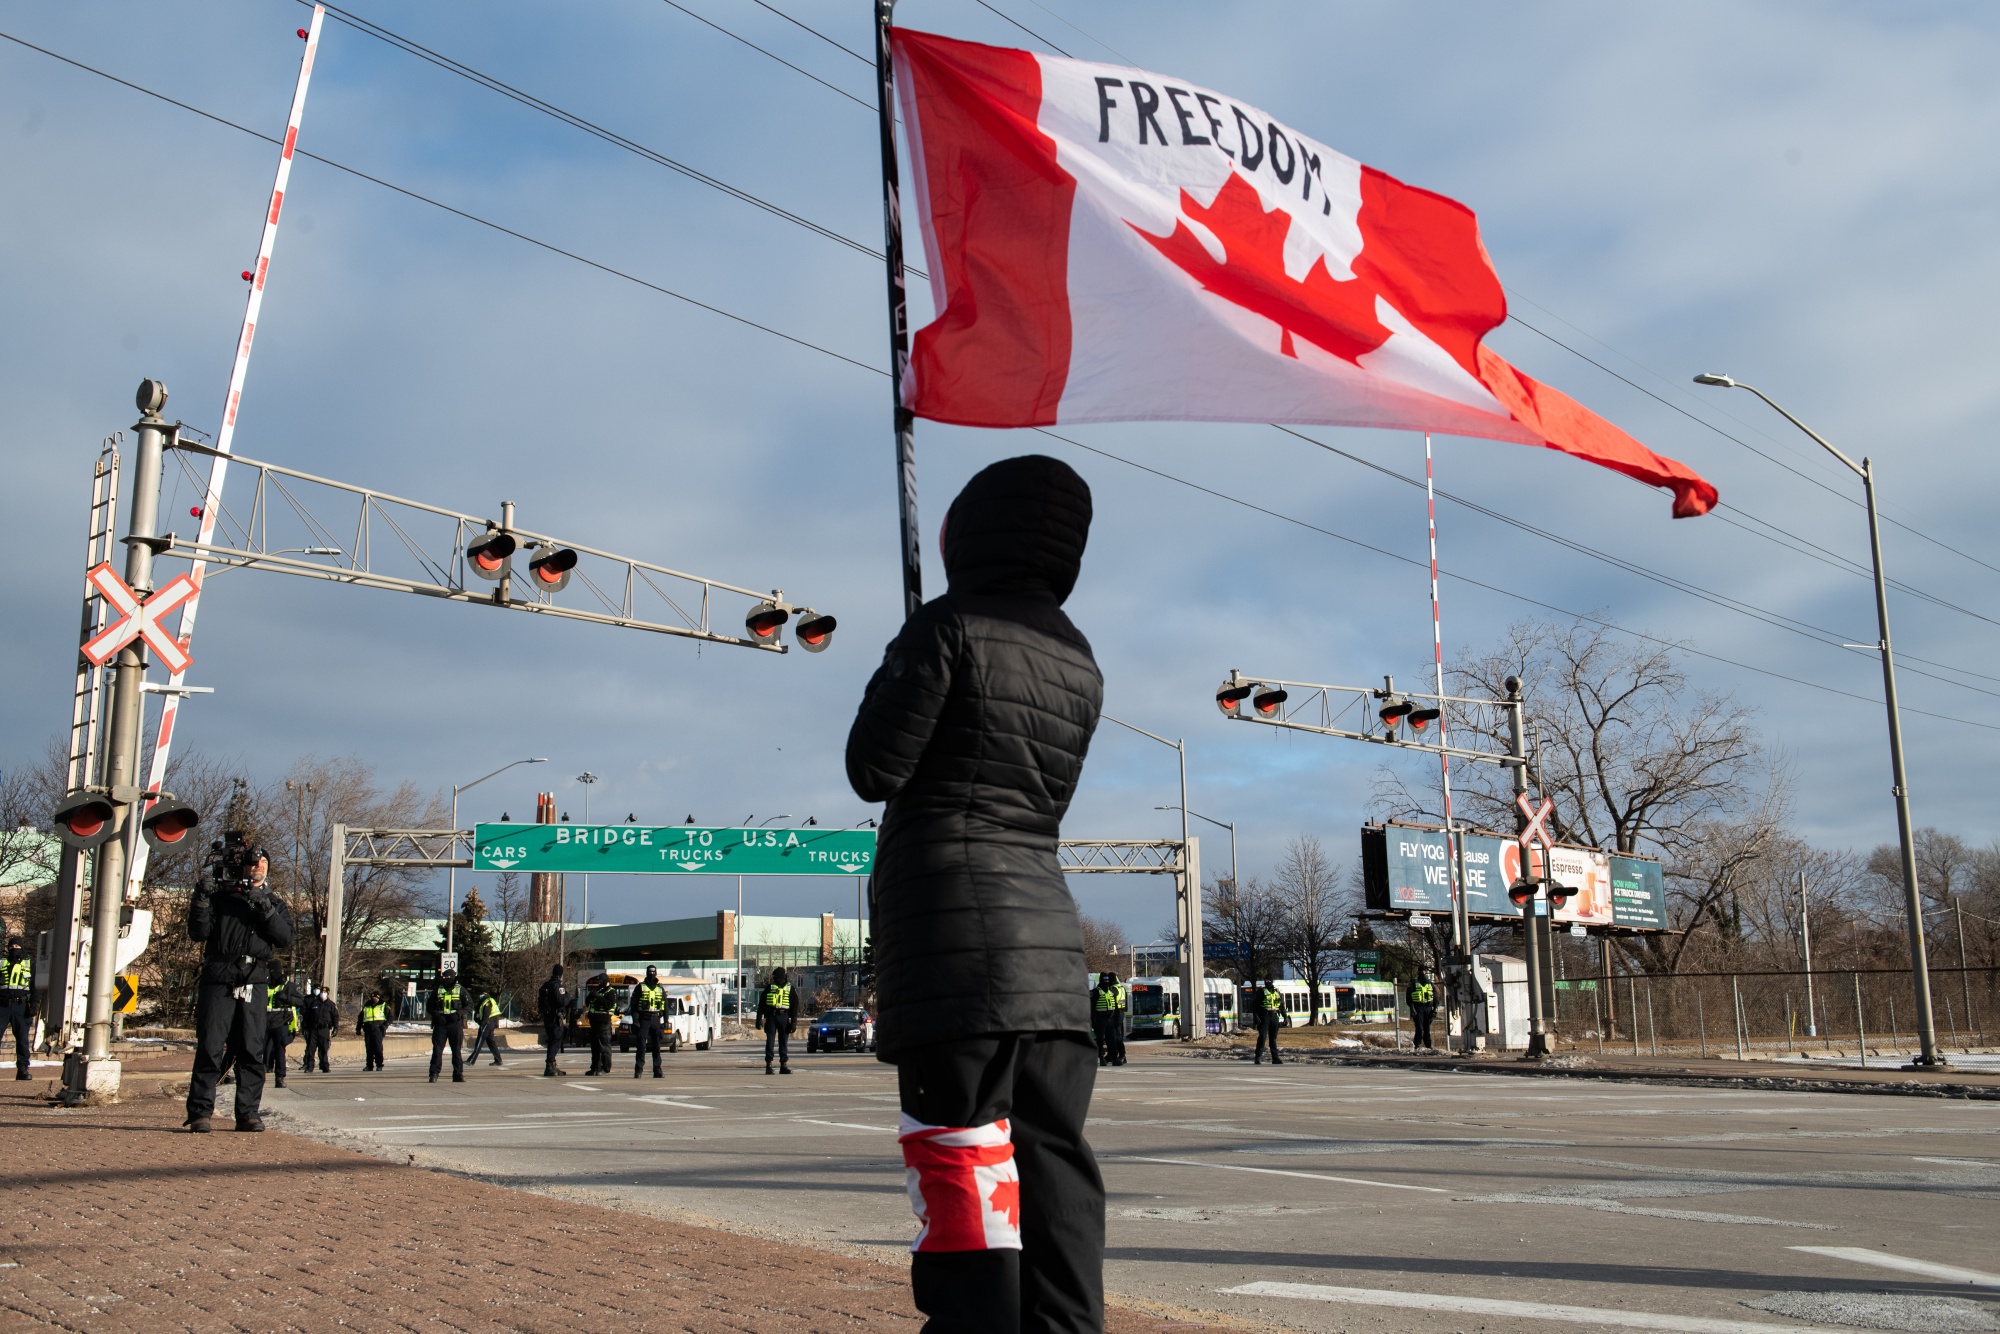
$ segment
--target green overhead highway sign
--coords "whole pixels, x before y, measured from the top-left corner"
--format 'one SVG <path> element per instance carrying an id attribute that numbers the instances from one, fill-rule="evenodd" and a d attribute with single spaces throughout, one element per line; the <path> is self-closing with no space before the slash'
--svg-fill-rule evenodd
<path id="1" fill-rule="evenodd" d="M 555 824 L 476 824 L 473 870 L 492 871 L 620 873 L 650 874 L 677 873 L 740 875 L 866 875 L 872 868 L 876 835 L 869 829 L 773 828 L 703 828 L 691 826 L 587 825 L 563 822 Z"/>

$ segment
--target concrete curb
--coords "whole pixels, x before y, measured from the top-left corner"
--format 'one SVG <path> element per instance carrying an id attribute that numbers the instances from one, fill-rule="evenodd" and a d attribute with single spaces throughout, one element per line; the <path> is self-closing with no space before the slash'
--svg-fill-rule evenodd
<path id="1" fill-rule="evenodd" d="M 1298 1060 L 1360 1068 L 1412 1070 L 1416 1071 L 1584 1079 L 1669 1086 L 1823 1093 L 1868 1094 L 1992 1101 L 2000 1101 L 2000 1086 L 1934 1083 L 1914 1079 L 1893 1082 L 1737 1074 L 1709 1074 L 1676 1070 L 1633 1070 L 1562 1066 L 1543 1066 L 1514 1062 L 1482 1062 L 1448 1058 L 1418 1059 L 1288 1049 L 1284 1056 L 1287 1063 Z M 1237 1051 L 1197 1050 L 1172 1051 L 1182 1059 L 1241 1060 Z"/>

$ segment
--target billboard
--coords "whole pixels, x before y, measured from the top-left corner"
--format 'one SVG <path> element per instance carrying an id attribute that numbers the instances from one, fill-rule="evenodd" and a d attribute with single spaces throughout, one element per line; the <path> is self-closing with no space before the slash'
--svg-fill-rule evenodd
<path id="1" fill-rule="evenodd" d="M 1609 858 L 1613 923 L 1622 927 L 1664 929 L 1667 925 L 1662 865 L 1655 860 L 1613 853 Z"/>
<path id="2" fill-rule="evenodd" d="M 1560 924 L 1658 929 L 1667 927 L 1662 869 L 1657 860 L 1560 845 L 1549 858 L 1549 875 L 1574 891 L 1553 917 Z M 1366 907 L 1376 911 L 1449 913 L 1451 906 L 1450 865 L 1446 834 L 1438 827 L 1389 824 L 1362 827 L 1362 848 Z M 1514 839 L 1486 833 L 1460 833 L 1462 871 L 1467 911 L 1472 916 L 1519 917 L 1522 909 L 1510 899 L 1506 888 L 1522 879 L 1522 851 Z M 1531 850 L 1530 869 L 1539 873 L 1543 857 L 1539 850 Z"/>

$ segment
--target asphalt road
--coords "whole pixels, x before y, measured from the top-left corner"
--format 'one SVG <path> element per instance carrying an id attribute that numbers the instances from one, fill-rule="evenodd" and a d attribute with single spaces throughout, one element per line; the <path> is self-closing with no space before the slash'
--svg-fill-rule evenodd
<path id="1" fill-rule="evenodd" d="M 1573 1324 L 1743 1334 L 1782 1328 L 2000 1331 L 2000 1104 L 1872 1095 L 1724 1091 L 1578 1080 L 1350 1069 L 1293 1062 L 1276 1069 L 1134 1046 L 1131 1065 L 1101 1073 L 1089 1131 L 1110 1187 L 1107 1282 L 1111 1292 L 1262 1326 L 1327 1331 L 1533 1331 Z M 463 1084 L 427 1083 L 419 1059 L 392 1060 L 386 1072 L 298 1075 L 266 1101 L 278 1127 L 431 1166 L 582 1199 L 894 1260 L 914 1233 L 896 1144 L 894 1072 L 863 1055 L 799 1057 L 792 1077 L 767 1077 L 746 1043 L 669 1056 L 667 1078 L 543 1078 L 538 1050 L 478 1070 Z"/>

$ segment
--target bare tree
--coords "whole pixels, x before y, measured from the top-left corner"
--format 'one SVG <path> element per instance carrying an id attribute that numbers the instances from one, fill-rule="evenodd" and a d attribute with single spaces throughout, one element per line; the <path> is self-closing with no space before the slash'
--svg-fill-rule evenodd
<path id="1" fill-rule="evenodd" d="M 1093 973 L 1112 971 L 1122 975 L 1127 969 L 1129 958 L 1126 935 L 1122 928 L 1113 923 L 1086 915 L 1081 917 L 1081 923 L 1087 970 Z"/>
<path id="2" fill-rule="evenodd" d="M 534 1002 L 541 982 L 555 963 L 559 962 L 560 936 L 546 924 L 527 921 L 528 895 L 517 872 L 502 872 L 493 886 L 493 905 L 489 922 L 497 952 L 498 990 L 511 996 L 516 1012 L 525 1014 Z"/>
<path id="3" fill-rule="evenodd" d="M 292 953 L 294 966 L 317 975 L 322 970 L 334 824 L 364 828 L 443 828 L 449 809 L 437 794 L 425 794 L 407 780 L 386 792 L 380 789 L 374 768 L 351 756 L 329 760 L 306 755 L 293 763 L 284 779 L 256 792 L 253 806 L 273 863 L 273 882 L 293 915 L 297 931 Z M 407 868 L 349 867 L 346 872 L 341 916 L 342 974 L 356 977 L 357 957 L 388 926 L 420 915 L 424 904 L 424 872 Z"/>
<path id="4" fill-rule="evenodd" d="M 1618 639 L 1600 625 L 1528 619 L 1509 628 L 1502 648 L 1468 657 L 1451 675 L 1453 694 L 1504 699 L 1506 677 L 1520 677 L 1535 760 L 1530 782 L 1555 803 L 1552 826 L 1559 841 L 1609 851 L 1658 855 L 1666 867 L 1672 923 L 1684 933 L 1725 930 L 1743 882 L 1782 831 L 1790 812 L 1791 773 L 1783 761 L 1764 752 L 1751 711 L 1728 696 L 1692 690 L 1670 646 Z M 1503 767 L 1470 763 L 1453 769 L 1461 819 L 1501 831 L 1514 828 L 1512 777 Z M 1435 817 L 1435 798 L 1414 793 L 1393 775 L 1378 779 L 1373 806 L 1380 812 Z M 1506 747 L 1506 718 L 1500 709 L 1453 709 L 1452 729 Z M 1671 970 L 1689 947 L 1686 933 L 1676 939 L 1647 937 L 1635 953 L 1644 967 Z"/>
<path id="5" fill-rule="evenodd" d="M 1226 943 L 1232 960 L 1226 970 L 1239 985 L 1270 976 L 1281 968 L 1286 952 L 1287 909 L 1275 888 L 1253 878 L 1240 887 L 1225 876 L 1212 883 L 1204 897 L 1204 923 L 1205 951 Z M 1220 949 L 1206 957 L 1219 963 Z"/>
<path id="6" fill-rule="evenodd" d="M 1290 842 L 1276 870 L 1273 889 L 1283 913 L 1283 954 L 1307 983 L 1311 999 L 1311 1016 L 1316 1019 L 1321 1007 L 1321 985 L 1353 909 L 1339 876 L 1317 838 L 1301 835 Z"/>

